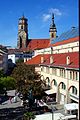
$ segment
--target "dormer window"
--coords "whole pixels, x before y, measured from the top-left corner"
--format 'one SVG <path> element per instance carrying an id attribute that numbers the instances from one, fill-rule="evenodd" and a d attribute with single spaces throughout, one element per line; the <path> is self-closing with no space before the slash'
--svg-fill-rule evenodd
<path id="1" fill-rule="evenodd" d="M 42 55 L 41 57 L 41 63 L 45 62 L 44 61 L 44 57 Z"/>
<path id="2" fill-rule="evenodd" d="M 66 64 L 69 65 L 70 63 L 70 57 L 68 55 L 66 58 Z"/>
<path id="3" fill-rule="evenodd" d="M 51 54 L 53 54 L 53 47 L 51 47 Z"/>
<path id="4" fill-rule="evenodd" d="M 50 56 L 50 64 L 54 63 L 53 62 L 53 56 Z"/>

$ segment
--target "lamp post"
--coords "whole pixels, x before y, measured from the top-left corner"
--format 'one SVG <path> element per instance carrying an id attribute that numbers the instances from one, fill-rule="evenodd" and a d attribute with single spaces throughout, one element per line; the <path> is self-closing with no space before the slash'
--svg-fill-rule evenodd
<path id="1" fill-rule="evenodd" d="M 54 108 L 52 104 L 51 103 L 52 115 L 52 120 L 54 120 Z"/>

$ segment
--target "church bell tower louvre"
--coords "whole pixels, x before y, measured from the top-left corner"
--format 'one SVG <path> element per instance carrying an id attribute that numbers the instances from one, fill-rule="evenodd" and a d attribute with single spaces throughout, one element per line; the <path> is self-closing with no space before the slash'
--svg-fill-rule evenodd
<path id="1" fill-rule="evenodd" d="M 49 31 L 50 35 L 50 39 L 56 38 L 56 33 L 57 31 L 56 26 L 54 22 L 54 14 L 52 12 L 52 22 L 51 22 Z"/>
<path id="2" fill-rule="evenodd" d="M 22 48 L 26 48 L 27 47 L 28 33 L 28 26 L 27 21 L 28 21 L 24 16 L 24 14 L 20 19 L 19 17 L 18 26 L 18 34 L 17 47 L 18 49 Z"/>

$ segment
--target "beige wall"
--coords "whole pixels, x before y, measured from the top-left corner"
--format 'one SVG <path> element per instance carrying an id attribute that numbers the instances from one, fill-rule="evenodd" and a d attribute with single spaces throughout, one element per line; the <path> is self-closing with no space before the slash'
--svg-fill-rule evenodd
<path id="1" fill-rule="evenodd" d="M 60 74 L 60 69 L 57 68 L 56 71 L 57 74 L 55 75 L 52 74 L 52 68 L 49 68 L 49 73 L 46 73 L 46 67 L 43 67 L 43 71 L 41 71 L 41 75 L 43 75 L 42 79 L 43 77 L 44 79 L 44 80 L 48 77 L 50 81 L 50 85 L 54 92 L 55 89 L 57 94 L 58 91 L 57 90 L 59 86 L 60 90 L 59 92 L 65 96 L 67 97 L 65 97 L 65 101 L 67 104 L 68 100 L 67 100 L 69 96 L 67 96 L 69 94 L 67 93 L 72 94 L 72 88 L 71 88 L 69 87 L 73 86 L 77 88 L 77 93 L 76 97 L 79 97 L 79 71 L 77 71 L 78 73 L 78 80 L 74 79 L 70 79 L 69 76 L 69 72 L 73 70 L 68 71 L 70 70 L 65 70 L 65 77 L 61 77 Z M 66 86 L 66 87 L 65 91 L 64 88 L 63 90 L 60 83 L 63 82 Z M 53 81 L 52 83 L 53 79 L 55 79 L 57 83 L 57 86 L 54 86 Z M 73 98 L 72 98 L 73 100 L 75 95 L 73 93 Z M 77 102 L 78 102 L 76 99 L 74 100 Z M 48 81 L 45 82 L 48 84 Z M 68 89 L 70 88 L 70 90 Z M 60 87 L 59 85 L 60 84 Z"/>
<path id="2" fill-rule="evenodd" d="M 53 48 L 53 54 L 58 53 L 63 53 L 70 52 L 74 52 L 79 51 L 79 41 L 74 42 L 61 45 L 55 46 Z M 46 49 L 36 50 L 35 51 L 35 56 L 39 54 L 51 54 L 51 48 L 44 48 Z"/>

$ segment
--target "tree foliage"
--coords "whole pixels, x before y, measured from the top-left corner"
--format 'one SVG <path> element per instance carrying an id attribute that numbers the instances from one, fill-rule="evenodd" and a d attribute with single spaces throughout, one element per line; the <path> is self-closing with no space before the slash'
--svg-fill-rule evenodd
<path id="1" fill-rule="evenodd" d="M 4 92 L 4 88 L 6 88 L 6 90 L 10 90 L 15 89 L 16 82 L 15 82 L 14 78 L 13 78 L 9 76 L 5 77 L 1 77 L 0 80 L 0 93 L 3 93 Z"/>
<path id="2" fill-rule="evenodd" d="M 30 112 L 26 112 L 25 114 L 24 112 L 24 119 L 22 120 L 30 120 L 33 119 L 31 120 L 35 119 L 36 115 L 35 117 L 34 113 Z"/>
<path id="3" fill-rule="evenodd" d="M 0 70 L 0 78 L 6 76 L 4 74 L 4 70 Z"/>
<path id="4" fill-rule="evenodd" d="M 40 75 L 35 72 L 35 70 L 34 66 L 30 66 L 23 63 L 18 63 L 14 69 L 11 75 L 12 77 L 16 79 L 16 81 L 20 81 L 31 80 L 36 80 L 40 78 Z"/>
<path id="5" fill-rule="evenodd" d="M 23 63 L 17 63 L 17 64 L 13 71 L 11 76 L 13 76 L 17 81 L 20 80 L 33 80 L 38 78 L 38 75 L 35 71 L 35 70 L 34 66 L 30 66 Z"/>
<path id="6" fill-rule="evenodd" d="M 43 92 L 42 85 L 41 87 L 40 75 L 35 72 L 35 67 L 34 66 L 26 65 L 23 63 L 18 63 L 14 69 L 11 76 L 14 78 L 15 78 L 16 82 L 16 87 L 18 91 L 19 91 L 24 95 L 28 95 L 30 90 L 32 90 L 32 95 L 34 96 L 38 95 L 37 96 L 42 94 Z"/>

